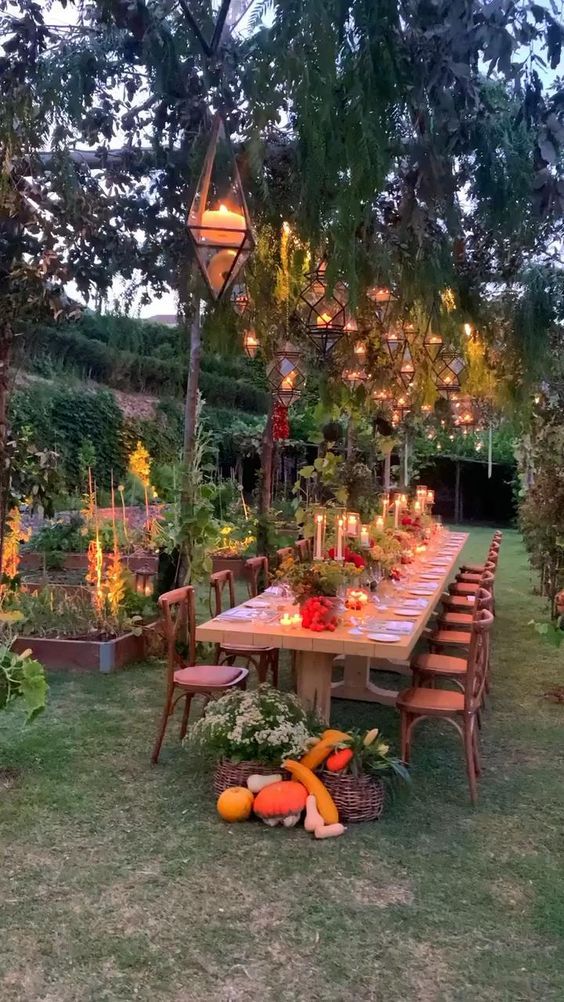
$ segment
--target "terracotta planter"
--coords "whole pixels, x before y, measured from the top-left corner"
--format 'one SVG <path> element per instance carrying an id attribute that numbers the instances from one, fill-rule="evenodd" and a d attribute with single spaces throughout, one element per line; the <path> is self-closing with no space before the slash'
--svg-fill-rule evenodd
<path id="1" fill-rule="evenodd" d="M 214 573 L 226 570 L 231 570 L 235 579 L 242 580 L 247 578 L 245 566 L 246 558 L 240 557 L 230 557 L 212 556 L 212 569 Z"/>
<path id="2" fill-rule="evenodd" d="M 140 635 L 127 633 L 119 637 L 107 641 L 103 640 L 46 638 L 18 636 L 12 645 L 12 649 L 19 653 L 31 649 L 33 656 L 48 669 L 61 669 L 80 672 L 93 672 L 110 673 L 128 664 L 143 660 L 146 654 L 146 639 L 144 633 Z"/>

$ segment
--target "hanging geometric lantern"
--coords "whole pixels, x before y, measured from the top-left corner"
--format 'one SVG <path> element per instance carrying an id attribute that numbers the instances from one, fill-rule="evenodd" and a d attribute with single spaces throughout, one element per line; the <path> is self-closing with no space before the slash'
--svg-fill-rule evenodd
<path id="1" fill-rule="evenodd" d="M 431 329 L 429 327 L 424 340 L 424 348 L 428 358 L 434 364 L 441 353 L 443 346 L 443 340 L 440 335 L 432 333 Z"/>
<path id="2" fill-rule="evenodd" d="M 412 384 L 415 378 L 415 368 L 408 343 L 406 342 L 403 352 L 401 362 L 399 373 L 399 377 L 404 388 L 408 390 Z"/>
<path id="3" fill-rule="evenodd" d="M 453 409 L 454 413 L 454 423 L 455 427 L 461 430 L 465 435 L 476 428 L 477 418 L 471 398 L 468 398 L 457 401 L 454 405 Z"/>
<path id="4" fill-rule="evenodd" d="M 239 282 L 234 285 L 230 297 L 232 306 L 234 310 L 239 316 L 243 316 L 250 304 L 251 300 L 245 283 Z"/>
<path id="5" fill-rule="evenodd" d="M 384 343 L 388 351 L 391 360 L 394 361 L 398 355 L 402 352 L 406 342 L 406 339 L 402 328 L 396 325 L 388 329 L 384 336 Z"/>
<path id="6" fill-rule="evenodd" d="M 359 364 L 363 364 L 366 358 L 366 345 L 363 341 L 359 341 L 355 342 L 353 349 L 355 359 Z"/>
<path id="7" fill-rule="evenodd" d="M 402 324 L 403 331 L 405 340 L 409 342 L 414 338 L 417 333 L 417 327 L 413 322 L 409 321 L 404 321 Z"/>
<path id="8" fill-rule="evenodd" d="M 275 397 L 283 406 L 287 408 L 298 399 L 305 385 L 305 375 L 302 368 L 302 360 L 301 351 L 289 342 L 287 342 L 275 352 L 273 361 L 269 365 L 267 369 L 267 379 Z"/>
<path id="9" fill-rule="evenodd" d="M 248 329 L 243 334 L 243 349 L 246 356 L 250 359 L 255 359 L 259 346 L 259 342 L 255 332 L 253 329 Z"/>
<path id="10" fill-rule="evenodd" d="M 392 308 L 397 299 L 389 287 L 383 286 L 373 286 L 368 289 L 366 293 L 373 305 L 377 321 L 381 326 L 385 326 Z"/>
<path id="11" fill-rule="evenodd" d="M 421 413 L 423 417 L 428 417 L 432 414 L 433 410 L 433 405 L 429 404 L 422 404 L 421 407 Z"/>
<path id="12" fill-rule="evenodd" d="M 326 359 L 344 335 L 358 331 L 355 319 L 347 310 L 348 296 L 348 289 L 342 281 L 336 282 L 333 291 L 329 294 L 326 276 L 326 261 L 322 260 L 314 271 L 308 275 L 308 283 L 301 292 L 296 312 L 308 335 L 322 358 Z"/>
<path id="13" fill-rule="evenodd" d="M 240 176 L 234 155 L 220 115 L 216 114 L 213 124 L 211 137 L 194 197 L 189 211 L 187 227 L 194 245 L 197 261 L 213 299 L 219 300 L 241 271 L 255 246 L 255 242 Z"/>
<path id="14" fill-rule="evenodd" d="M 443 350 L 440 355 L 437 361 L 436 374 L 436 386 L 439 393 L 446 398 L 451 398 L 460 391 L 461 383 L 461 376 L 465 368 L 464 360 L 453 350 Z"/>
<path id="15" fill-rule="evenodd" d="M 342 377 L 343 381 L 351 391 L 355 390 L 366 382 L 368 378 L 366 371 L 363 369 L 354 367 L 352 368 L 347 368 L 343 370 Z"/>
<path id="16" fill-rule="evenodd" d="M 388 388 L 378 388 L 373 390 L 372 394 L 372 398 L 375 402 L 382 403 L 388 402 L 392 399 L 393 395 L 392 390 Z"/>

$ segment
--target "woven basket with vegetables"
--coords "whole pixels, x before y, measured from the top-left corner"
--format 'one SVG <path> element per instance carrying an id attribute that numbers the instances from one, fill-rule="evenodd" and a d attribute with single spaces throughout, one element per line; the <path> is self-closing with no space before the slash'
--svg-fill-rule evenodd
<path id="1" fill-rule="evenodd" d="M 389 755 L 389 746 L 379 738 L 379 733 L 376 727 L 365 734 L 352 732 L 341 740 L 324 762 L 320 777 L 335 802 L 341 820 L 347 822 L 377 820 L 383 812 L 385 800 L 385 778 L 409 779 L 409 775 L 403 763 Z"/>

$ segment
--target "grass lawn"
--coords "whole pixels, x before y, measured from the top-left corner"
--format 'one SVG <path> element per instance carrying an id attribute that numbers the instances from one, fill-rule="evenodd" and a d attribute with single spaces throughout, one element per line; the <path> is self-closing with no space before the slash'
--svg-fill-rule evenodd
<path id="1" fill-rule="evenodd" d="M 204 1002 L 321 1002 L 431 1000 L 562 1000 L 564 996 L 564 867 L 561 854 L 564 819 L 564 708 L 541 699 L 542 692 L 563 679 L 564 655 L 543 644 L 526 623 L 542 613 L 542 602 L 533 596 L 526 556 L 517 533 L 505 534 L 498 577 L 492 696 L 483 731 L 484 771 L 477 810 L 469 802 L 459 740 L 454 730 L 427 724 L 416 730 L 412 787 L 392 803 L 381 823 L 351 826 L 343 839 L 315 843 L 302 830 L 271 830 L 258 823 L 227 827 L 216 818 L 208 777 L 195 775 L 171 728 L 158 768 L 148 762 L 162 697 L 162 668 L 144 665 L 114 676 L 52 676 L 48 711 L 34 726 L 23 728 L 18 714 L 0 722 L 0 763 L 21 770 L 13 784 L 0 784 L 0 995 L 1 1002 Z M 397 743 L 398 719 L 393 710 L 365 704 L 335 703 L 332 722 L 342 727 L 378 725 Z M 491 531 L 475 529 L 464 555 L 469 560 L 483 557 Z"/>

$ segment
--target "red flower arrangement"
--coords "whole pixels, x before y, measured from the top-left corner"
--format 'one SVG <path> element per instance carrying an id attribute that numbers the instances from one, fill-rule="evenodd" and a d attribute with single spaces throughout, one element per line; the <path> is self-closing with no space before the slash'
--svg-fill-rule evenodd
<path id="1" fill-rule="evenodd" d="M 352 563 L 359 571 L 365 569 L 366 564 L 363 558 L 353 550 L 346 546 L 343 551 L 344 561 L 347 563 Z M 328 552 L 328 557 L 333 560 L 336 559 L 335 555 L 336 551 L 334 547 L 331 547 Z"/>

